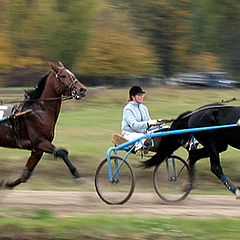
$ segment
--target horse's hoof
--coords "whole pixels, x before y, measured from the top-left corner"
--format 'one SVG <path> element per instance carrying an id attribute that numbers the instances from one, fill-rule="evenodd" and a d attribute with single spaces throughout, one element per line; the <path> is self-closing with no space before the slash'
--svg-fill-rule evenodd
<path id="1" fill-rule="evenodd" d="M 6 181 L 5 184 L 5 188 L 9 189 L 13 189 L 15 186 L 13 182 Z"/>
<path id="2" fill-rule="evenodd" d="M 240 199 L 240 189 L 238 187 L 236 191 L 235 190 L 236 199 Z"/>
<path id="3" fill-rule="evenodd" d="M 5 187 L 6 181 L 5 179 L 4 179 L 0 181 L 0 187 L 3 188 Z"/>
<path id="4" fill-rule="evenodd" d="M 7 179 L 2 179 L 0 182 L 0 188 L 12 189 L 13 187 L 9 182 Z"/>
<path id="5" fill-rule="evenodd" d="M 75 179 L 81 178 L 82 177 L 76 169 L 72 169 L 74 170 L 70 170 Z"/>
<path id="6" fill-rule="evenodd" d="M 183 187 L 183 192 L 186 192 L 192 189 L 193 189 L 193 185 L 189 183 L 187 185 L 186 183 Z"/>
<path id="7" fill-rule="evenodd" d="M 86 182 L 86 178 L 82 177 L 78 177 L 80 178 L 75 178 L 74 181 L 76 184 L 85 184 Z"/>

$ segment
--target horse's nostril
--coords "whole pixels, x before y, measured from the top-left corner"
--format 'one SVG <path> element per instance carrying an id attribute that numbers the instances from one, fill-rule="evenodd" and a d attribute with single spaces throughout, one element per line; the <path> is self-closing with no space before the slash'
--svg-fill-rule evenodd
<path id="1" fill-rule="evenodd" d="M 84 93 L 88 90 L 85 88 L 81 88 L 80 91 L 80 93 Z"/>

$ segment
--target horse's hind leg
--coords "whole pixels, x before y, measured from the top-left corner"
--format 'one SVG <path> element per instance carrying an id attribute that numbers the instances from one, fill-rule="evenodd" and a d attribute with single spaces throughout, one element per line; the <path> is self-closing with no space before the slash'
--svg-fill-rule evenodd
<path id="1" fill-rule="evenodd" d="M 34 169 L 40 160 L 43 154 L 43 152 L 36 152 L 32 151 L 27 163 L 22 174 L 20 178 L 19 178 L 14 181 L 8 181 L 4 183 L 5 187 L 12 188 L 22 183 L 28 182 L 27 181 L 30 177 Z"/>
<path id="2" fill-rule="evenodd" d="M 233 182 L 225 175 L 224 175 L 220 162 L 219 152 L 225 151 L 227 148 L 227 146 L 222 146 L 217 148 L 211 147 L 211 148 L 209 152 L 210 154 L 211 170 L 218 178 L 228 189 L 230 191 L 235 194 L 237 199 L 240 199 L 240 192 L 239 188 L 235 186 Z"/>
<path id="3" fill-rule="evenodd" d="M 194 149 L 189 151 L 189 159 L 190 173 L 191 181 L 194 186 L 195 180 L 195 163 L 200 159 L 204 158 L 209 157 L 209 154 L 207 150 L 203 147 L 204 148 Z"/>

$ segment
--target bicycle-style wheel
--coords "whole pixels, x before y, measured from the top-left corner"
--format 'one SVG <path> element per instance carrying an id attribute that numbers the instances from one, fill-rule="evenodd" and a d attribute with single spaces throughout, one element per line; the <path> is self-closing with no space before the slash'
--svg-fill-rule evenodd
<path id="1" fill-rule="evenodd" d="M 184 200 L 188 195 L 192 189 L 192 185 L 190 175 L 190 169 L 188 163 L 184 159 L 176 155 L 172 155 L 168 158 L 167 158 L 160 164 L 155 167 L 153 175 L 153 181 L 155 190 L 159 197 L 163 200 L 169 202 L 176 202 Z"/>
<path id="2" fill-rule="evenodd" d="M 95 184 L 96 190 L 99 196 L 102 200 L 108 204 L 123 204 L 128 201 L 130 197 L 131 197 L 135 187 L 135 177 L 131 166 L 128 162 L 122 158 L 118 156 L 111 156 L 110 159 L 110 166 L 108 166 L 108 162 L 107 159 L 103 160 L 100 164 L 96 172 L 95 177 Z M 113 176 L 113 180 L 111 182 L 109 176 L 109 168 L 107 167 L 111 167 L 111 171 Z"/>

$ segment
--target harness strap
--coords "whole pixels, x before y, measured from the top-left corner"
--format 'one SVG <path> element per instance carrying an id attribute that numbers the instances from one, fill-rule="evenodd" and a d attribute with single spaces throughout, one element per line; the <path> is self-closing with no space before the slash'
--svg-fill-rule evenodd
<path id="1" fill-rule="evenodd" d="M 16 116 L 13 117 L 9 118 L 8 120 L 10 124 L 12 127 L 14 138 L 15 141 L 17 145 L 21 150 L 22 148 L 20 137 L 19 126 L 19 122 Z"/>
<path id="2" fill-rule="evenodd" d="M 12 126 L 13 134 L 15 142 L 20 149 L 22 149 L 20 134 L 19 127 L 19 122 L 18 117 L 19 117 L 25 114 L 31 113 L 33 111 L 30 109 L 23 112 L 20 112 L 10 116 L 6 117 L 4 121 L 7 120 L 8 120 L 9 124 Z"/>

